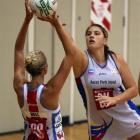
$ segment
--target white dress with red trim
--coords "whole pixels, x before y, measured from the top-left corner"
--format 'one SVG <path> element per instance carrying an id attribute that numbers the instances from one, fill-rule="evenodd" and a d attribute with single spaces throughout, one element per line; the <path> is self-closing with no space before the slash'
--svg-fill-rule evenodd
<path id="1" fill-rule="evenodd" d="M 65 140 L 64 135 L 64 133 L 62 127 L 62 119 L 60 111 L 60 106 L 55 110 L 49 110 L 42 106 L 41 102 L 40 101 L 41 94 L 43 90 L 44 86 L 42 83 L 37 89 L 29 91 L 28 89 L 28 85 L 26 84 L 25 83 L 23 88 L 24 98 L 24 105 L 21 109 L 22 113 L 24 118 L 25 128 L 24 140 Z"/>

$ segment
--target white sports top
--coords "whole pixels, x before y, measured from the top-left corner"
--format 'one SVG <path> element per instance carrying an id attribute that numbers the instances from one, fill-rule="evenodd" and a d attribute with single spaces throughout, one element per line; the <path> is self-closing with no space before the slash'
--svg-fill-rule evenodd
<path id="1" fill-rule="evenodd" d="M 102 65 L 97 64 L 95 60 L 90 56 L 88 52 L 87 53 L 86 51 L 89 62 L 86 70 L 81 77 L 77 78 L 76 80 L 77 86 L 83 99 L 84 104 L 87 111 L 87 114 L 89 126 L 90 140 L 123 140 L 123 138 L 126 138 L 134 135 L 140 132 L 140 112 L 132 101 L 130 101 L 106 108 L 105 104 L 100 104 L 99 102 L 95 101 L 94 96 L 101 94 L 103 95 L 112 96 L 116 96 L 123 93 L 125 89 L 123 85 L 121 77 L 116 64 L 111 54 L 108 55 L 108 60 L 107 58 L 106 64 Z"/>
<path id="2" fill-rule="evenodd" d="M 24 140 L 65 140 L 64 137 L 64 133 L 62 127 L 62 119 L 60 111 L 60 106 L 55 110 L 49 110 L 42 106 L 40 101 L 40 97 L 44 87 L 44 85 L 42 84 L 36 89 L 29 91 L 28 88 L 27 84 L 24 84 L 23 90 L 24 96 L 24 105 L 21 109 L 24 119 L 25 125 L 25 129 Z"/>

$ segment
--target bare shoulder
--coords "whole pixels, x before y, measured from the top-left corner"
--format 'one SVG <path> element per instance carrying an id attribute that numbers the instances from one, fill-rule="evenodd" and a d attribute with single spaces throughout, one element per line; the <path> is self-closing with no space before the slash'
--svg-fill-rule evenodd
<path id="1" fill-rule="evenodd" d="M 117 66 L 119 69 L 120 70 L 123 65 L 127 65 L 122 55 L 118 53 L 114 53 L 116 54 L 112 54 L 113 57 L 117 65 Z"/>
<path id="2" fill-rule="evenodd" d="M 115 54 L 117 55 L 117 60 L 120 68 L 124 67 L 128 67 L 127 63 L 123 56 L 119 54 Z"/>
<path id="3" fill-rule="evenodd" d="M 125 81 L 128 80 L 130 77 L 131 81 L 134 81 L 132 80 L 133 79 L 133 76 L 132 76 L 131 70 L 130 70 L 129 66 L 125 60 L 122 55 L 119 54 L 116 54 L 116 59 L 119 66 L 119 71 L 120 71 L 122 77 L 124 82 Z M 126 78 L 127 77 L 127 78 Z M 130 80 L 129 80 L 130 81 Z"/>
<path id="4" fill-rule="evenodd" d="M 18 95 L 22 94 L 22 90 L 24 83 L 27 83 L 28 82 L 25 78 L 21 77 L 23 78 L 19 77 L 14 77 L 13 83 L 13 87 L 17 95 Z"/>
<path id="5" fill-rule="evenodd" d="M 58 93 L 54 93 L 59 91 L 54 90 L 56 89 L 54 88 L 49 84 L 46 84 L 44 87 L 42 97 L 43 95 L 42 102 L 46 108 L 47 107 L 49 109 L 53 109 L 57 107 L 58 105 L 59 99 L 59 95 L 61 94 Z"/>
<path id="6" fill-rule="evenodd" d="M 85 52 L 80 49 L 78 50 L 77 50 L 74 60 L 73 66 L 73 70 L 75 75 L 75 77 L 79 77 L 85 70 L 88 64 L 88 58 Z"/>
<path id="7" fill-rule="evenodd" d="M 124 59 L 122 55 L 118 53 L 116 53 L 116 57 L 118 60 L 119 61 L 124 61 Z"/>
<path id="8" fill-rule="evenodd" d="M 44 93 L 46 93 L 46 96 L 60 96 L 56 93 L 59 92 L 57 88 L 57 86 L 54 81 L 54 78 L 52 78 L 45 84 L 44 89 Z"/>

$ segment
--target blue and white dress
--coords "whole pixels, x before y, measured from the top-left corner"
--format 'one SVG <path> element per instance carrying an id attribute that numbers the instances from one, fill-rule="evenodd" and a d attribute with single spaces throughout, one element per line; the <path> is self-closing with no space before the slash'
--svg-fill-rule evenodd
<path id="1" fill-rule="evenodd" d="M 111 54 L 108 55 L 108 58 L 105 64 L 101 66 L 90 56 L 88 52 L 87 53 L 86 51 L 89 62 L 86 70 L 80 77 L 76 79 L 77 86 L 82 97 L 85 107 L 87 111 L 88 122 L 89 126 L 89 130 L 90 140 L 123 140 L 127 138 L 135 135 L 140 132 L 140 111 L 132 101 L 130 99 L 129 101 L 106 108 L 106 104 L 101 104 L 97 101 L 95 101 L 95 96 L 98 95 L 116 96 L 124 93 L 125 89 L 122 82 L 121 76 L 119 72 L 116 64 Z"/>

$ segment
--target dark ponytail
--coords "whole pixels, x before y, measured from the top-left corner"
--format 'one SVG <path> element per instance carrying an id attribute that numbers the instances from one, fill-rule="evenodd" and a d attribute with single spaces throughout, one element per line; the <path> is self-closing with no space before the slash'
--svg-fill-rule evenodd
<path id="1" fill-rule="evenodd" d="M 112 54 L 116 55 L 114 51 L 113 53 L 112 49 L 111 51 L 107 45 L 104 45 L 104 49 L 105 59 L 107 60 L 108 59 L 108 55 L 111 54 Z"/>
<path id="2" fill-rule="evenodd" d="M 110 51 L 108 46 L 106 45 L 105 44 L 104 49 L 105 59 L 107 60 L 109 52 Z"/>

